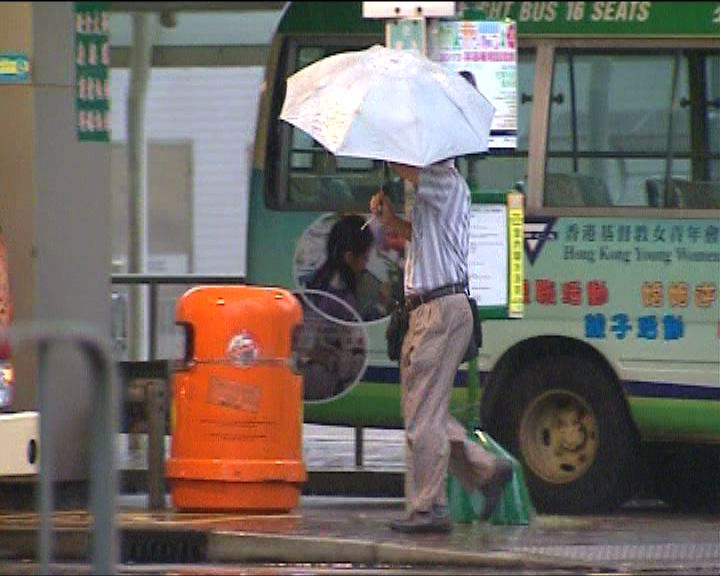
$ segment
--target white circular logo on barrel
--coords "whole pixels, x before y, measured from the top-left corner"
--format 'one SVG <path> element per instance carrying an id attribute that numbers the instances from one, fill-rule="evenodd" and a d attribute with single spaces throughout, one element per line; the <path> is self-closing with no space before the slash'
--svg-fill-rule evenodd
<path id="1" fill-rule="evenodd" d="M 232 364 L 239 367 L 246 367 L 255 363 L 260 354 L 258 345 L 252 336 L 249 332 L 244 331 L 231 338 L 227 348 L 227 356 Z"/>

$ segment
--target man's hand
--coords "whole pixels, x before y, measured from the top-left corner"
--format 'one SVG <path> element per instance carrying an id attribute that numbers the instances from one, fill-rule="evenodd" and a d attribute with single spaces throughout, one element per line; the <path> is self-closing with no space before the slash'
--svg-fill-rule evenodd
<path id="1" fill-rule="evenodd" d="M 396 219 L 394 207 L 390 199 L 384 195 L 382 190 L 371 197 L 370 206 L 370 210 L 380 223 L 384 226 L 392 227 L 395 219 Z"/>
<path id="2" fill-rule="evenodd" d="M 410 223 L 398 217 L 395 213 L 395 209 L 390 198 L 385 195 L 382 190 L 373 196 L 370 201 L 370 210 L 384 228 L 396 231 L 404 240 L 410 240 L 412 232 Z"/>

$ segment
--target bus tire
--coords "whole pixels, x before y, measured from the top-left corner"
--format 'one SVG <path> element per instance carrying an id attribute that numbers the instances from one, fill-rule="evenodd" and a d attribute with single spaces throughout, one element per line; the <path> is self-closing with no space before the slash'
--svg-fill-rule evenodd
<path id="1" fill-rule="evenodd" d="M 611 375 L 598 363 L 582 357 L 559 356 L 542 358 L 519 370 L 504 391 L 494 421 L 497 425 L 495 433 L 503 446 L 522 462 L 532 501 L 538 511 L 549 513 L 578 514 L 610 511 L 623 503 L 630 495 L 635 486 L 633 470 L 637 466 L 639 439 L 624 402 Z"/>

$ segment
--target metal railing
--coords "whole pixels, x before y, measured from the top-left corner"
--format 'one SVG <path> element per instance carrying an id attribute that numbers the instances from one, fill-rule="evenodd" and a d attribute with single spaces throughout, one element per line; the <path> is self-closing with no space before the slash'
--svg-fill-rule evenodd
<path id="1" fill-rule="evenodd" d="M 158 330 L 157 324 L 158 312 L 158 291 L 160 286 L 167 285 L 181 285 L 190 287 L 197 285 L 238 284 L 246 284 L 247 282 L 244 276 L 232 275 L 180 275 L 123 273 L 111 275 L 112 286 L 122 285 L 126 286 L 145 285 L 149 287 L 149 303 L 148 324 L 149 360 L 157 360 Z"/>
<path id="2" fill-rule="evenodd" d="M 40 574 L 49 574 L 49 566 L 53 547 L 51 518 L 54 506 L 51 468 L 53 457 L 51 440 L 54 433 L 51 422 L 52 408 L 49 404 L 48 373 L 48 355 L 50 346 L 62 342 L 69 342 L 76 345 L 84 354 L 91 369 L 92 413 L 90 418 L 91 456 L 91 490 L 90 505 L 93 521 L 91 556 L 94 574 L 115 574 L 118 557 L 118 550 L 115 520 L 117 489 L 117 479 L 114 446 L 114 436 L 118 426 L 118 390 L 115 384 L 115 369 L 107 339 L 98 336 L 96 331 L 84 325 L 72 323 L 31 322 L 26 324 L 20 323 L 0 332 L 0 339 L 8 340 L 15 349 L 29 342 L 36 342 L 38 374 L 37 384 L 40 439 L 40 490 L 39 507 L 40 525 L 39 540 Z"/>

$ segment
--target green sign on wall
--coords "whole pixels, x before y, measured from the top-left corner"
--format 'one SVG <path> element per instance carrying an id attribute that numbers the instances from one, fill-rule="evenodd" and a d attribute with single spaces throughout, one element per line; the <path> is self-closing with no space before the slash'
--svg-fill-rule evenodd
<path id="1" fill-rule="evenodd" d="M 75 31 L 76 95 L 76 122 L 78 139 L 82 141 L 92 141 L 109 142 L 111 129 L 109 71 L 110 57 L 108 2 L 75 2 Z"/>

